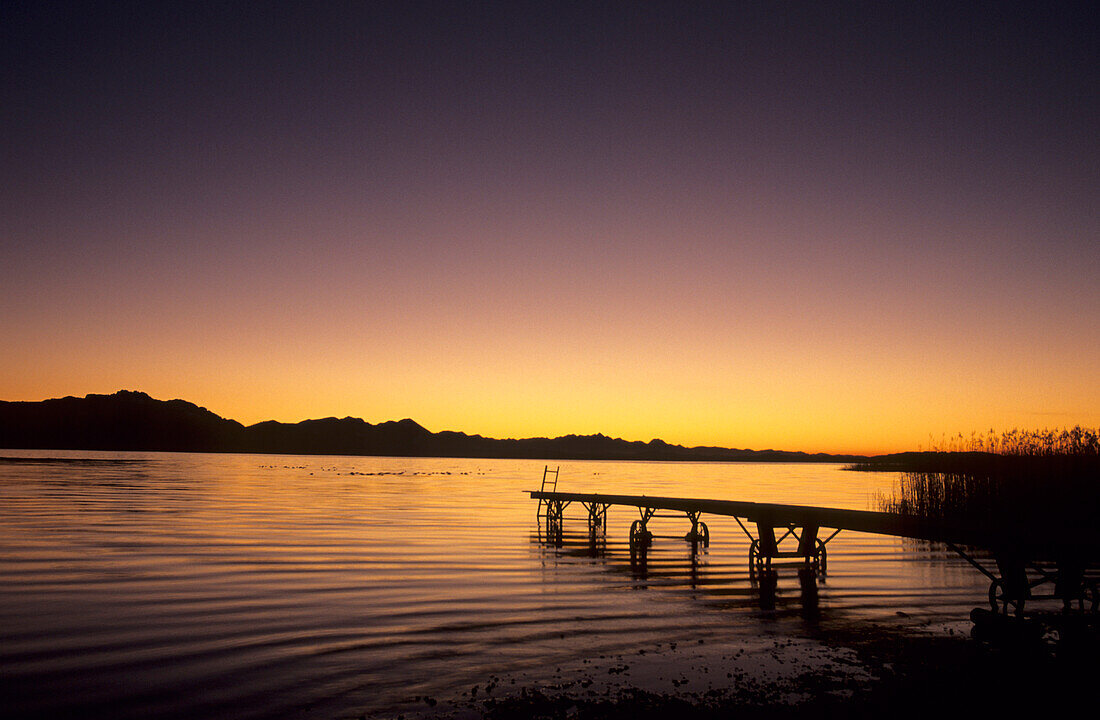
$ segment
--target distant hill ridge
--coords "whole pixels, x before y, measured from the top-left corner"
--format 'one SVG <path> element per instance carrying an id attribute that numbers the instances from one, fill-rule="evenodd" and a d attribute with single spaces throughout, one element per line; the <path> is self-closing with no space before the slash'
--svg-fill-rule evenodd
<path id="1" fill-rule="evenodd" d="M 310 419 L 293 424 L 267 420 L 248 427 L 184 400 L 159 401 L 142 392 L 122 390 L 111 395 L 89 394 L 83 398 L 67 397 L 34 402 L 0 401 L 0 448 L 92 450 L 118 450 L 300 454 L 565 459 L 731 461 L 852 462 L 867 459 L 862 456 L 673 445 L 657 439 L 646 442 L 610 438 L 602 434 L 551 438 L 497 439 L 451 431 L 433 433 L 410 419 L 371 424 L 357 417 Z"/>

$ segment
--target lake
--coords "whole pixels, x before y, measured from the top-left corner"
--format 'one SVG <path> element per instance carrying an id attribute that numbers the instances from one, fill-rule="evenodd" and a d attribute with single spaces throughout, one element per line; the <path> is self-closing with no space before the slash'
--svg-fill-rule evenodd
<path id="1" fill-rule="evenodd" d="M 21 718 L 70 713 L 86 717 L 353 717 L 416 708 L 423 697 L 453 698 L 490 678 L 503 688 L 551 682 L 571 667 L 677 645 L 751 649 L 781 640 L 808 655 L 822 627 L 888 622 L 941 633 L 985 602 L 988 581 L 951 553 L 919 542 L 844 532 L 829 543 L 828 576 L 807 594 L 793 569 L 781 574 L 776 595 L 766 603 L 748 576 L 748 540 L 733 519 L 706 516 L 711 546 L 696 553 L 680 537 L 691 527 L 686 518 L 653 520 L 656 537 L 644 568 L 631 564 L 627 538 L 636 510 L 612 506 L 605 539 L 591 543 L 579 506 L 567 510 L 563 545 L 542 543 L 534 503 L 523 491 L 539 488 L 545 461 L 520 460 L 28 451 L 1 450 L 0 482 L 0 707 Z M 561 469 L 558 490 L 712 498 L 873 509 L 877 495 L 890 491 L 895 474 L 844 471 L 840 465 L 549 461 Z M 660 683 L 663 677 L 638 671 L 634 683 Z"/>

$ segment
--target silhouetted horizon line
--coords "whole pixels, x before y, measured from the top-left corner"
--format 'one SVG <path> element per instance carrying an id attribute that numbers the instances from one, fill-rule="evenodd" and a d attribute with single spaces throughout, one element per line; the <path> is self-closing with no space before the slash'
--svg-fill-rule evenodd
<path id="1" fill-rule="evenodd" d="M 207 452 L 252 452 L 276 454 L 376 455 L 530 459 L 613 460 L 849 462 L 895 457 L 906 453 L 876 455 L 739 448 L 706 445 L 688 446 L 655 438 L 645 441 L 611 437 L 600 432 L 584 435 L 573 433 L 553 437 L 497 438 L 451 430 L 432 432 L 411 418 L 371 423 L 355 416 L 312 418 L 292 423 L 266 419 L 246 426 L 184 399 L 158 400 L 140 390 L 120 390 L 112 394 L 90 393 L 82 397 L 72 395 L 38 401 L 0 401 L 0 446 L 12 449 L 129 450 Z"/>

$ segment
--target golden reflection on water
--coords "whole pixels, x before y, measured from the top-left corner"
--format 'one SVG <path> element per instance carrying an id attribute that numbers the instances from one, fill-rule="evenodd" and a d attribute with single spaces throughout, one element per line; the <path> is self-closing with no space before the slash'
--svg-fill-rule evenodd
<path id="1" fill-rule="evenodd" d="M 985 597 L 986 582 L 965 564 L 941 551 L 891 538 L 843 533 L 830 543 L 828 579 L 808 585 L 794 570 L 780 574 L 768 603 L 748 576 L 748 541 L 733 519 L 703 516 L 712 531 L 710 547 L 694 552 L 682 536 L 690 526 L 686 518 L 653 520 L 655 541 L 643 568 L 631 563 L 627 537 L 634 509 L 610 508 L 606 535 L 591 539 L 580 507 L 568 511 L 561 547 L 541 542 L 533 503 L 523 491 L 538 488 L 543 461 L 164 454 L 59 453 L 4 451 L 3 455 L 97 458 L 98 462 L 0 463 L 0 678 L 4 704 L 25 716 L 79 710 L 86 716 L 281 716 L 307 705 L 318 718 L 397 706 L 412 695 L 454 693 L 491 673 L 542 668 L 656 642 L 758 637 L 762 632 L 800 638 L 823 624 L 906 615 L 913 624 L 961 618 Z M 833 465 L 558 462 L 561 490 L 716 498 L 868 509 L 893 480 L 891 475 L 845 472 Z"/>

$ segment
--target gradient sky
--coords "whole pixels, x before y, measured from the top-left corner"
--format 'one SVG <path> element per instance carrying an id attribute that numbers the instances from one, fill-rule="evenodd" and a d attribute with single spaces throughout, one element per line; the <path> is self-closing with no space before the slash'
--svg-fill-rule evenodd
<path id="1" fill-rule="evenodd" d="M 425 426 L 505 437 L 591 433 L 692 444 L 853 452 L 910 450 L 945 432 L 1100 423 L 1100 26 L 1091 5 L 1039 4 L 1027 11 L 1001 3 L 719 4 L 513 4 L 318 3 L 296 9 L 214 3 L 4 4 L 0 5 L 0 399 L 23 400 L 139 388 L 161 399 L 184 398 L 244 422 L 352 415 L 374 422 L 411 416 Z"/>

